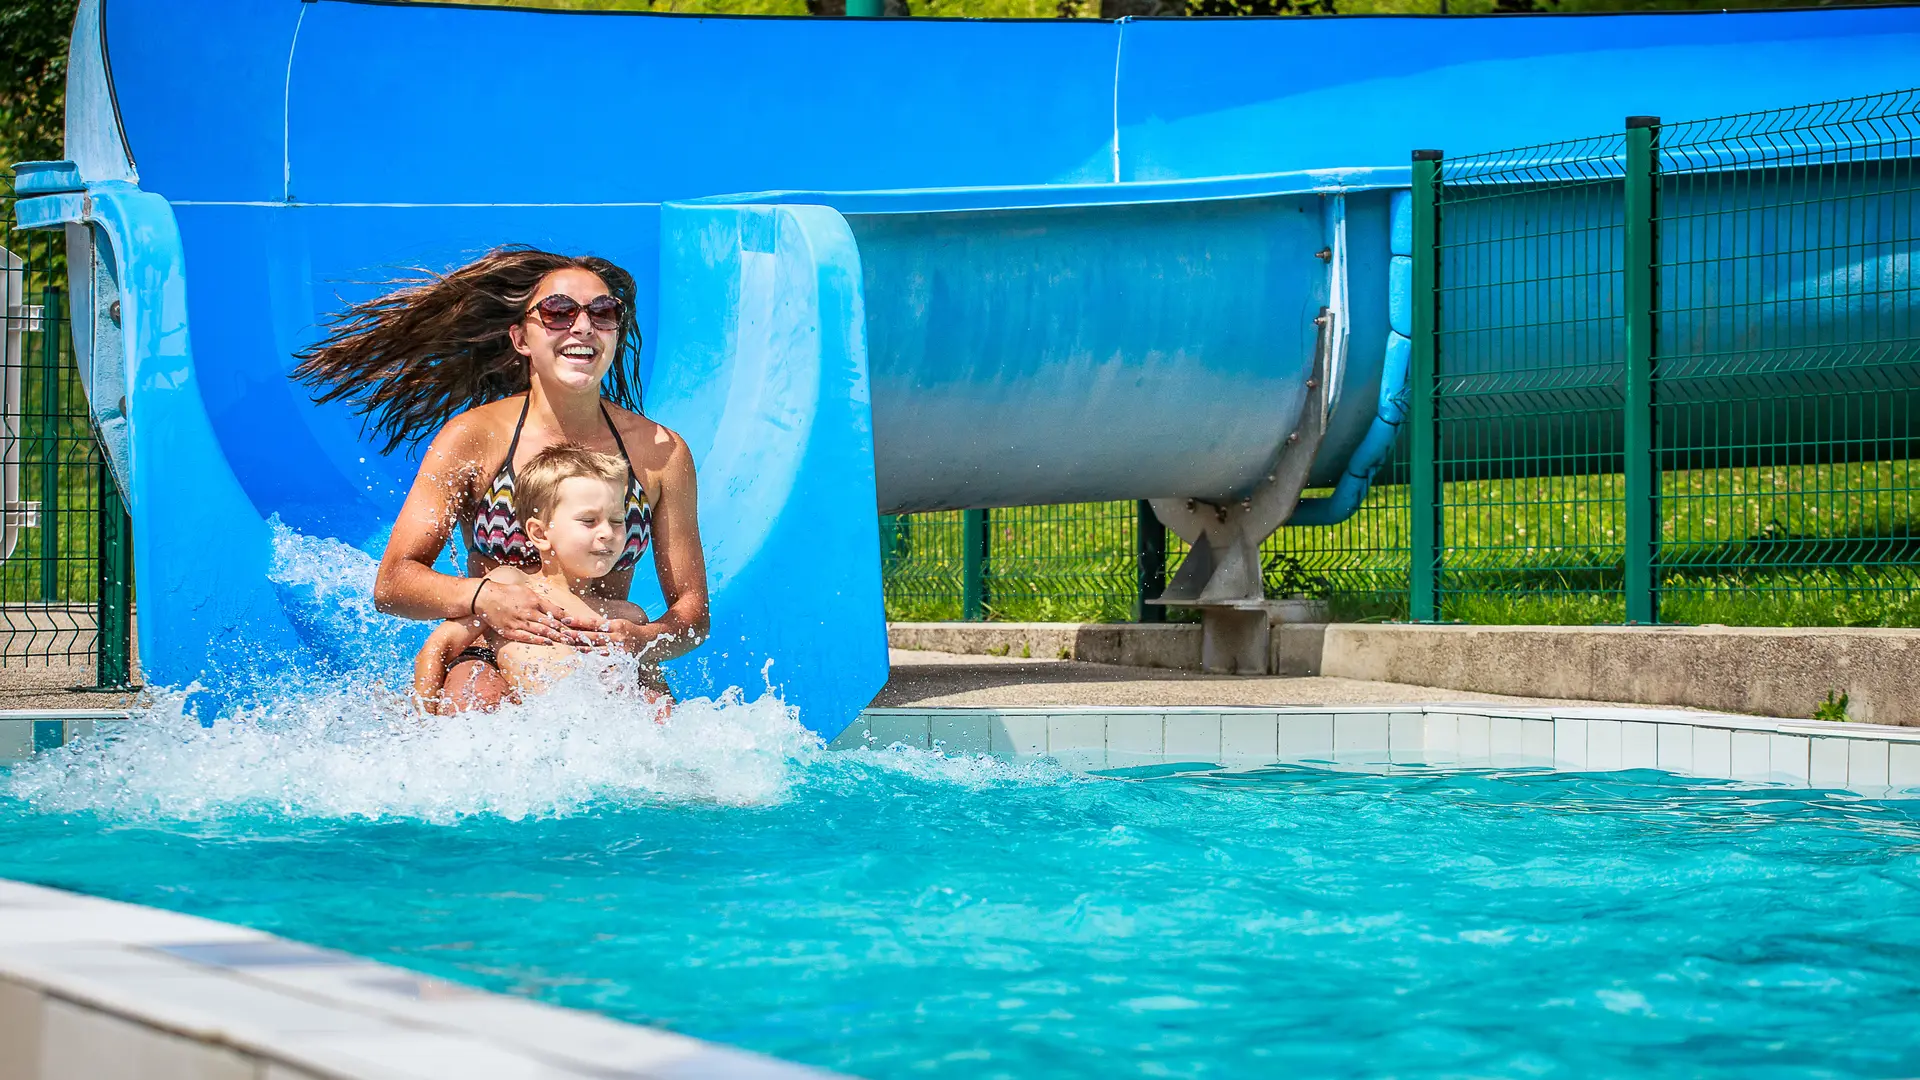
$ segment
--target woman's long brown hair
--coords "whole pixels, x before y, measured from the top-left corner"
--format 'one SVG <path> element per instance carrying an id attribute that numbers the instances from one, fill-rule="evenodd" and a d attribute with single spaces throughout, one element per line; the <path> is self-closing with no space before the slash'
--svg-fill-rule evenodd
<path id="1" fill-rule="evenodd" d="M 641 343 L 634 319 L 636 288 L 632 275 L 605 259 L 562 255 L 522 246 L 506 246 L 441 276 L 430 271 L 381 297 L 349 306 L 322 341 L 300 352 L 291 377 L 318 390 L 317 403 L 346 399 L 385 445 L 383 454 L 433 435 L 456 413 L 529 389 L 528 361 L 512 347 L 508 328 L 527 316 L 540 281 L 557 270 L 576 268 L 597 274 L 626 310 L 613 363 L 602 386 L 605 399 L 638 412 L 641 388 L 635 366 Z"/>

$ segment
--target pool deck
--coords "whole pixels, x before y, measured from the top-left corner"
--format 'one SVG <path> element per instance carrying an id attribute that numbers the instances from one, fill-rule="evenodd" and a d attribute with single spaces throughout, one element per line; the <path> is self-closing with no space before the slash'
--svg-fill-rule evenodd
<path id="1" fill-rule="evenodd" d="M 138 690 L 93 690 L 95 674 L 91 665 L 55 663 L 0 667 L 0 710 L 128 709 L 138 702 Z"/>
<path id="2" fill-rule="evenodd" d="M 872 704 L 876 707 L 948 706 L 1018 708 L 1061 706 L 1330 706 L 1420 703 L 1635 707 L 1632 703 L 1586 701 L 1560 698 L 1522 697 L 1403 684 L 1330 677 L 1234 676 L 1052 659 L 967 655 L 924 650 L 890 649 L 892 675 Z"/>
<path id="3" fill-rule="evenodd" d="M 763 1080 L 822 1080 L 837 1075 L 661 1030 L 481 990 L 222 922 L 0 879 L 0 1079 L 203 1078 L 207 1080 L 426 1080 L 500 1078 L 556 1080 L 683 1080 L 725 1076 Z"/>
<path id="4" fill-rule="evenodd" d="M 1094 705 L 1225 706 L 1252 705 L 1343 705 L 1421 703 L 1445 704 L 1572 705 L 1614 704 L 1562 698 L 1512 696 L 1398 683 L 1328 677 L 1235 676 L 1067 660 L 969 655 L 917 649 L 892 649 L 892 677 L 873 703 L 875 707 L 936 706 L 1011 707 Z M 138 692 L 82 690 L 93 682 L 92 668 L 83 664 L 0 668 L 0 710 L 126 709 L 137 703 Z"/>

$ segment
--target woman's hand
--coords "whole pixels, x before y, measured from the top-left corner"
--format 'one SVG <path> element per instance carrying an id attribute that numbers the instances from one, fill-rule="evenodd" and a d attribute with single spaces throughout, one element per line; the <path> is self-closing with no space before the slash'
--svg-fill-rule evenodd
<path id="1" fill-rule="evenodd" d="M 637 618 L 614 617 L 591 621 L 575 618 L 569 624 L 580 639 L 583 648 L 616 650 L 647 663 L 659 663 L 688 651 L 701 640 L 667 619 L 648 621 L 642 612 Z"/>
<path id="2" fill-rule="evenodd" d="M 472 606 L 474 613 L 505 640 L 537 645 L 555 644 L 579 647 L 590 644 L 582 634 L 571 628 L 565 612 L 524 585 L 488 578 L 475 584 L 477 591 Z"/>
<path id="3" fill-rule="evenodd" d="M 570 619 L 568 625 L 577 636 L 583 648 L 612 649 L 644 659 L 662 638 L 670 635 L 672 628 L 661 622 L 648 622 L 643 614 L 637 618 L 614 617 L 595 620 L 576 618 Z"/>

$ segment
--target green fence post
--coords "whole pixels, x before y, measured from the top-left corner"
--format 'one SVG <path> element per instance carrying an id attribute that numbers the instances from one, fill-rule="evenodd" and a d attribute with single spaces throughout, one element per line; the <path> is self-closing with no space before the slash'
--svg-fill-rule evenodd
<path id="1" fill-rule="evenodd" d="M 60 410 L 59 377 L 61 370 L 59 347 L 59 328 L 62 318 L 62 298 L 60 289 L 50 288 L 44 291 L 42 303 L 41 334 L 40 475 L 39 524 L 40 535 L 39 572 L 41 601 L 50 603 L 57 599 L 58 521 L 58 418 Z"/>
<path id="2" fill-rule="evenodd" d="M 131 683 L 131 639 L 132 553 L 131 522 L 111 470 L 103 462 L 97 468 L 99 479 L 98 562 L 96 686 L 102 688 L 126 687 Z"/>
<path id="3" fill-rule="evenodd" d="M 1438 297 L 1437 266 L 1437 202 L 1442 155 L 1438 150 L 1415 150 L 1412 156 L 1412 331 L 1409 381 L 1411 385 L 1410 543 L 1410 618 L 1416 622 L 1432 622 L 1438 618 L 1437 596 L 1440 558 L 1441 496 L 1438 471 L 1435 396 Z"/>
<path id="4" fill-rule="evenodd" d="M 1136 557 L 1137 583 L 1134 616 L 1137 623 L 1163 623 L 1166 619 L 1164 606 L 1145 602 L 1162 596 L 1166 585 L 1166 528 L 1147 500 L 1139 500 L 1136 505 Z"/>
<path id="5" fill-rule="evenodd" d="M 847 17 L 881 17 L 884 12 L 883 0 L 846 0 L 845 10 Z"/>
<path id="6" fill-rule="evenodd" d="M 984 509 L 962 511 L 962 561 L 963 579 L 962 618 L 967 621 L 979 621 L 985 619 L 988 600 L 986 576 L 990 552 L 989 519 L 988 511 Z"/>
<path id="7" fill-rule="evenodd" d="M 1658 473 L 1656 469 L 1653 396 L 1657 286 L 1657 213 L 1659 117 L 1633 116 L 1626 119 L 1623 268 L 1625 317 L 1624 440 L 1625 531 L 1624 576 L 1626 618 L 1629 623 L 1651 624 L 1657 621 L 1657 585 L 1654 573 L 1655 551 L 1658 540 Z"/>

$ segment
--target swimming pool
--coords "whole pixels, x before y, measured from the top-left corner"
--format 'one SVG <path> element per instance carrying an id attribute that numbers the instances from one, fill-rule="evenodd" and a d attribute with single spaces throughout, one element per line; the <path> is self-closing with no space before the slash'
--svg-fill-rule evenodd
<path id="1" fill-rule="evenodd" d="M 1169 764 L 1103 777 L 1071 772 L 1047 757 L 1016 761 L 899 748 L 822 752 L 774 701 L 684 711 L 670 728 L 626 724 L 563 698 L 542 711 L 421 727 L 346 695 L 207 731 L 162 713 L 111 742 L 82 743 L 14 767 L 0 788 L 0 874 L 237 922 L 487 987 L 648 1023 L 865 1076 L 1552 1075 L 1890 1075 L 1920 1071 L 1920 1040 L 1909 1020 L 1920 986 L 1920 823 L 1907 803 L 1635 772 L 1600 775 L 1523 769 L 1356 771 L 1296 766 L 1232 772 Z"/>

